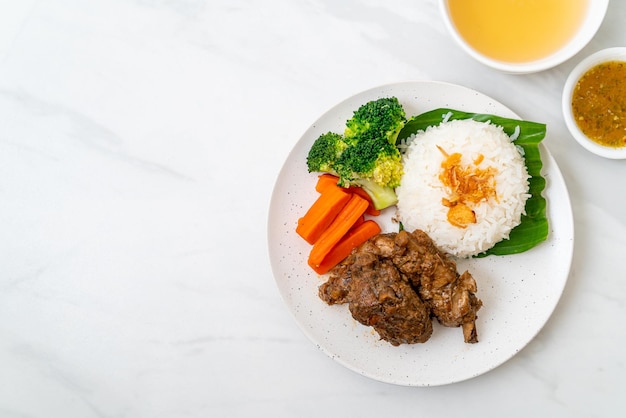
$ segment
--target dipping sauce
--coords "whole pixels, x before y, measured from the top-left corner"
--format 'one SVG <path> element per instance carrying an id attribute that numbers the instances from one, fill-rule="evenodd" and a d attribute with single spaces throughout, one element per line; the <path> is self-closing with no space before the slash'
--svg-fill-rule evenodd
<path id="1" fill-rule="evenodd" d="M 583 22 L 586 14 L 589 0 L 447 0 L 451 18 L 459 33 L 469 45 L 482 54 L 497 60 L 517 63 L 534 61 L 548 56 L 557 51 L 573 37 Z"/>
<path id="2" fill-rule="evenodd" d="M 588 138 L 602 145 L 615 148 L 626 147 L 626 61 L 609 61 L 595 66 L 586 72 L 578 81 L 574 88 L 572 99 L 572 112 L 577 125 Z"/>

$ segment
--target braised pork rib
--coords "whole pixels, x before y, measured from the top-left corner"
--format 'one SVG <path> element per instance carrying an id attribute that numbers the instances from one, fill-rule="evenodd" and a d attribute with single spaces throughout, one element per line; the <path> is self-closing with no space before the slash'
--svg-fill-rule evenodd
<path id="1" fill-rule="evenodd" d="M 382 339 L 394 345 L 420 343 L 427 341 L 433 332 L 432 317 L 446 327 L 462 327 L 465 343 L 478 343 L 475 321 L 482 302 L 476 296 L 477 288 L 475 280 L 469 272 L 458 274 L 455 262 L 439 250 L 427 234 L 419 229 L 411 233 L 406 231 L 377 235 L 353 251 L 350 256 L 330 272 L 328 280 L 319 287 L 319 297 L 330 305 L 347 303 L 352 316 L 358 321 L 375 329 Z"/>

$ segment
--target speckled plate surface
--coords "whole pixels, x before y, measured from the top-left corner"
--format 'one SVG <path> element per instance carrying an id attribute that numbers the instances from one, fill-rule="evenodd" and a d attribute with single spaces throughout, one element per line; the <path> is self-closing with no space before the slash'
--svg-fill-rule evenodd
<path id="1" fill-rule="evenodd" d="M 408 82 L 377 87 L 348 98 L 320 117 L 304 134 L 292 150 L 277 179 L 270 204 L 268 224 L 268 242 L 270 259 L 277 286 L 288 308 L 307 337 L 327 355 L 345 367 L 370 378 L 393 384 L 412 386 L 431 386 L 448 384 L 473 378 L 491 370 L 510 359 L 532 340 L 546 323 L 560 298 L 569 275 L 574 243 L 573 217 L 567 189 L 557 164 L 544 145 L 540 146 L 544 165 L 542 173 L 548 183 L 543 195 L 547 198 L 550 229 L 548 240 L 524 254 L 457 261 L 460 272 L 466 269 L 472 273 L 478 284 L 477 296 L 484 302 L 477 321 L 479 344 L 465 344 L 460 328 L 445 328 L 436 323 L 430 340 L 422 344 L 394 346 L 380 339 L 372 328 L 361 325 L 351 317 L 347 305 L 328 306 L 318 296 L 318 286 L 326 280 L 314 273 L 305 263 L 311 247 L 294 232 L 297 221 L 317 197 L 314 187 L 317 175 L 306 172 L 306 156 L 311 145 L 320 134 L 329 131 L 341 132 L 346 121 L 361 104 L 380 97 L 397 96 L 409 116 L 441 107 L 447 107 L 470 112 L 495 114 L 503 117 L 520 118 L 514 112 L 491 98 L 465 87 L 439 82 Z M 384 232 L 397 231 L 397 226 L 391 222 L 395 207 L 382 212 L 380 219 Z"/>

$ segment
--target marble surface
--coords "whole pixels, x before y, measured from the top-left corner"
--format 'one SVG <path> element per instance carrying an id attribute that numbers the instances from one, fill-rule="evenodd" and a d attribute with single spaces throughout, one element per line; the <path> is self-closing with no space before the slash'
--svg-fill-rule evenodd
<path id="1" fill-rule="evenodd" d="M 0 202 L 0 416 L 4 418 L 57 417 L 142 417 L 353 416 L 410 415 L 599 417 L 618 416 L 626 407 L 626 326 L 626 277 L 620 263 L 626 251 L 626 162 L 603 159 L 585 151 L 569 136 L 560 112 L 560 93 L 569 70 L 586 55 L 604 47 L 625 46 L 626 2 L 612 1 L 600 32 L 579 55 L 552 70 L 524 76 L 500 74 L 481 65 L 463 53 L 446 33 L 436 1 L 380 0 L 277 0 L 269 2 L 210 0 L 1 0 L 0 5 Z M 479 377 L 456 384 L 427 388 L 396 386 L 368 379 L 337 364 L 314 346 L 299 329 L 278 293 L 269 263 L 266 232 L 270 196 L 279 171 L 292 146 L 319 115 L 349 96 L 382 84 L 415 80 L 446 81 L 476 89 L 502 102 L 524 118 L 544 121 L 549 127 L 545 143 L 560 166 L 570 192 L 575 222 L 574 259 L 566 289 L 552 317 L 533 341 L 507 363 Z"/>

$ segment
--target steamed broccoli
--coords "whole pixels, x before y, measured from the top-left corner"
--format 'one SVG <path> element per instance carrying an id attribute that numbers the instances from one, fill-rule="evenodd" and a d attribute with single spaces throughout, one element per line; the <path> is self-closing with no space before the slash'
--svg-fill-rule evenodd
<path id="1" fill-rule="evenodd" d="M 310 172 L 322 172 L 335 173 L 334 168 L 339 157 L 347 147 L 341 135 L 330 132 L 320 135 L 309 151 L 307 158 L 307 164 Z"/>
<path id="2" fill-rule="evenodd" d="M 371 133 L 372 136 L 386 138 L 391 144 L 395 144 L 398 134 L 406 122 L 406 113 L 396 97 L 389 97 L 368 102 L 355 111 L 352 118 L 347 121 L 344 135 L 347 139 L 365 133 Z"/>
<path id="3" fill-rule="evenodd" d="M 359 181 L 359 179 L 369 179 L 375 181 L 376 183 L 394 188 L 399 185 L 402 172 L 401 156 L 399 151 L 396 146 L 386 141 L 374 138 L 366 138 L 360 137 L 354 146 L 347 147 L 335 162 L 334 167 L 341 179 L 339 183 L 354 183 Z"/>
<path id="4" fill-rule="evenodd" d="M 400 183 L 402 168 L 401 155 L 395 144 L 398 133 L 406 121 L 404 110 L 396 97 L 375 100 L 362 105 L 348 121 L 343 135 L 330 132 L 320 135 L 309 151 L 307 162 L 309 172 L 325 172 L 337 175 L 339 179 L 338 184 L 343 187 L 356 186 L 362 187 L 371 197 L 375 207 L 381 209 L 394 205 L 398 201 L 394 190 Z"/>

